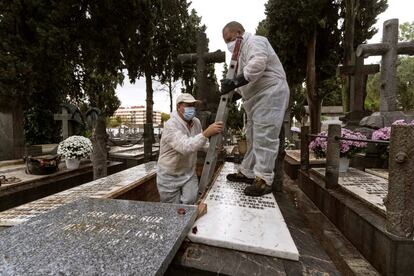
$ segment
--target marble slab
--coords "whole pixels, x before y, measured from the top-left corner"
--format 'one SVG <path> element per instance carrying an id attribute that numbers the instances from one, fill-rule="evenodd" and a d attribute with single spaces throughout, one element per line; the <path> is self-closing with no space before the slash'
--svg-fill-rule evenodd
<path id="1" fill-rule="evenodd" d="M 155 175 L 156 171 L 156 162 L 148 162 L 114 174 L 78 186 L 50 196 L 4 211 L 0 213 L 0 226 L 12 226 L 24 222 L 31 218 L 54 209 L 60 206 L 74 201 L 83 197 L 102 198 L 110 198 L 114 194 L 118 194 L 131 189 Z"/>
<path id="2" fill-rule="evenodd" d="M 365 172 L 378 176 L 385 179 L 389 179 L 389 171 L 386 169 L 381 169 L 371 168 L 369 169 L 365 169 Z"/>
<path id="3" fill-rule="evenodd" d="M 111 149 L 110 154 L 110 156 L 117 157 L 136 157 L 143 156 L 144 154 L 144 149 L 143 145 L 135 145 L 137 146 L 127 147 L 117 147 L 113 149 Z M 153 145 L 152 149 L 153 153 L 157 153 L 159 150 L 159 144 L 153 144 Z"/>
<path id="4" fill-rule="evenodd" d="M 300 152 L 300 150 L 286 150 L 286 155 L 293 159 L 294 160 L 300 163 L 301 159 Z M 310 150 L 309 157 L 309 162 L 312 164 L 322 164 L 326 163 L 326 159 L 324 158 L 316 158 L 315 154 L 311 151 Z"/>
<path id="5" fill-rule="evenodd" d="M 163 275 L 185 237 L 196 217 L 196 206 L 155 203 L 120 200 L 96 199 L 81 199 L 39 216 L 25 223 L 1 232 L 0 241 L 0 275 Z"/>
<path id="6" fill-rule="evenodd" d="M 388 180 L 384 178 L 353 168 L 349 168 L 348 172 L 339 174 L 338 184 L 346 190 L 361 200 L 384 213 L 386 209 L 383 201 L 388 193 Z M 312 170 L 316 172 L 321 176 L 325 177 L 325 168 L 313 168 Z"/>
<path id="7" fill-rule="evenodd" d="M 207 194 L 204 202 L 207 204 L 207 214 L 198 219 L 189 233 L 188 238 L 193 242 L 260 254 L 265 255 L 293 260 L 299 260 L 299 254 L 282 215 L 273 195 L 269 194 L 261 197 L 252 197 L 243 195 L 243 191 L 247 184 L 231 182 L 226 179 L 226 175 L 236 171 L 236 166 L 232 163 L 225 163 L 213 185 Z"/>

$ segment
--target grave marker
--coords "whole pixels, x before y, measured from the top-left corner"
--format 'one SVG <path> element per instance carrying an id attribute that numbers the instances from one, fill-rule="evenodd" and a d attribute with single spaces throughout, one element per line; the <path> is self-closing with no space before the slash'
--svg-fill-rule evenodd
<path id="1" fill-rule="evenodd" d="M 364 105 L 364 101 L 366 96 L 366 86 L 368 75 L 377 73 L 380 69 L 380 66 L 376 64 L 368 65 L 364 65 L 364 59 L 360 57 L 356 59 L 355 65 L 345 66 L 339 66 L 339 73 L 342 75 L 348 75 L 350 78 L 350 111 L 365 111 Z"/>
<path id="2" fill-rule="evenodd" d="M 180 54 L 177 58 L 182 64 L 196 64 L 196 78 L 198 87 L 197 91 L 196 99 L 202 101 L 205 106 L 200 106 L 197 111 L 197 117 L 199 118 L 204 129 L 211 123 L 209 117 L 215 118 L 211 114 L 217 112 L 217 110 L 220 98 L 219 94 L 214 92 L 209 86 L 207 75 L 207 64 L 212 63 L 218 63 L 225 62 L 225 52 L 218 50 L 215 52 L 208 52 L 208 41 L 204 32 L 199 32 L 197 42 L 197 53 Z"/>
<path id="3" fill-rule="evenodd" d="M 346 173 L 339 173 L 338 184 L 347 191 L 371 206 L 378 210 L 385 215 L 385 206 L 383 201 L 387 195 L 388 191 L 388 180 L 350 167 Z M 326 172 L 326 168 L 313 168 L 312 171 L 315 171 L 320 177 L 325 177 Z"/>
<path id="4" fill-rule="evenodd" d="M 69 120 L 70 120 L 72 116 L 68 112 L 66 108 L 64 107 L 62 107 L 62 113 L 58 114 L 54 114 L 54 120 L 58 121 L 62 121 L 62 134 L 63 140 L 64 140 L 70 136 L 72 134 L 69 128 Z"/>
<path id="5" fill-rule="evenodd" d="M 399 26 L 398 19 L 392 19 L 384 22 L 383 27 L 383 32 L 382 43 L 370 44 L 363 44 L 358 46 L 356 53 L 358 57 L 366 58 L 370 56 L 375 56 L 382 55 L 381 68 L 380 102 L 380 111 L 383 112 L 396 111 L 397 109 L 396 103 L 397 87 L 396 67 L 399 54 L 414 55 L 414 41 L 410 42 L 398 42 L 398 38 Z"/>
<path id="6" fill-rule="evenodd" d="M 207 214 L 198 219 L 194 225 L 188 236 L 191 241 L 204 244 L 260 254 L 294 260 L 299 260 L 299 254 L 273 195 L 269 194 L 261 197 L 252 197 L 244 195 L 243 191 L 247 184 L 227 181 L 226 174 L 236 171 L 235 164 L 225 163 L 219 175 L 208 193 L 204 202 L 208 205 L 208 210 Z"/>
<path id="7" fill-rule="evenodd" d="M 196 206 L 167 204 L 120 200 L 94 199 L 83 199 L 66 205 L 33 219 L 28 222 L 3 231 L 0 240 L 0 274 L 21 275 L 103 275 L 163 275 L 196 217 Z"/>

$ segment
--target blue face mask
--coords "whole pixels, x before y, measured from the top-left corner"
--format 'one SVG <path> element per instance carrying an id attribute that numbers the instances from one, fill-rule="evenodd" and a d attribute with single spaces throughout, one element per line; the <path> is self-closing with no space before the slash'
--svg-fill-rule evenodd
<path id="1" fill-rule="evenodd" d="M 184 113 L 183 115 L 185 120 L 190 121 L 195 117 L 196 111 L 195 107 L 184 107 Z"/>

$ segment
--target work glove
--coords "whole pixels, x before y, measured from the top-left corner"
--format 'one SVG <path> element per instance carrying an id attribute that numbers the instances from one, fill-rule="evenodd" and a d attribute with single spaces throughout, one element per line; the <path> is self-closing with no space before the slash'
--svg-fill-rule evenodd
<path id="1" fill-rule="evenodd" d="M 221 80 L 221 91 L 220 89 L 221 95 L 222 95 L 226 94 L 235 89 L 236 88 L 246 85 L 248 82 L 245 78 L 243 74 L 244 73 L 241 73 L 233 79 L 225 79 Z"/>
<path id="2" fill-rule="evenodd" d="M 239 94 L 240 93 L 235 92 L 237 93 L 234 93 L 232 99 L 232 103 L 237 103 L 235 102 L 243 97 Z"/>

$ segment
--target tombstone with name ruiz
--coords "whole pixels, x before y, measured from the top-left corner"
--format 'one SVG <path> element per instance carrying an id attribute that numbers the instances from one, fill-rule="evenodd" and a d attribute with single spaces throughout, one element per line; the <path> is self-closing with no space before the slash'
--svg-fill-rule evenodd
<path id="1" fill-rule="evenodd" d="M 81 199 L 39 216 L 27 222 L 3 231 L 0 240 L 0 275 L 7 275 L 133 275 L 163 275 L 185 237 L 196 216 L 196 206 L 175 205 L 134 201 L 99 199 Z"/>

